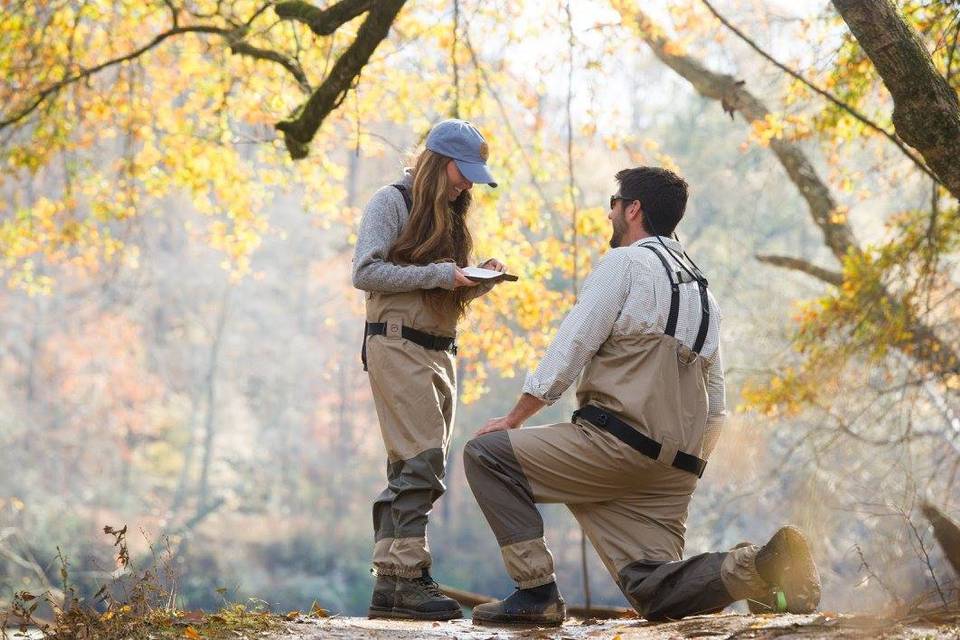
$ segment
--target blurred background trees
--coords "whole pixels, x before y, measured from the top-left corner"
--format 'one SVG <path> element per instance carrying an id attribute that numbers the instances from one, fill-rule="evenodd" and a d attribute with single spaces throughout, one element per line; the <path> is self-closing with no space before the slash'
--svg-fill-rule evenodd
<path id="1" fill-rule="evenodd" d="M 365 375 L 358 364 L 363 300 L 348 278 L 355 226 L 372 191 L 395 178 L 434 121 L 451 116 L 471 119 L 488 137 L 498 190 L 477 186 L 472 221 L 478 259 L 496 255 L 522 278 L 475 303 L 460 339 L 461 406 L 446 495 L 431 520 L 438 579 L 465 589 L 498 594 L 510 588 L 495 546 L 460 472 L 459 447 L 484 420 L 507 410 L 609 237 L 605 205 L 616 169 L 639 164 L 666 165 L 687 177 L 693 192 L 680 237 L 706 272 L 723 309 L 730 424 L 691 508 L 687 553 L 762 539 L 786 519 L 813 532 L 825 577 L 824 608 L 857 608 L 948 591 L 951 574 L 918 510 L 925 499 L 955 515 L 960 443 L 956 262 L 959 223 L 952 165 L 923 147 L 949 143 L 951 96 L 956 99 L 959 19 L 952 1 L 906 2 L 891 17 L 907 24 L 930 57 L 925 76 L 944 106 L 897 118 L 914 94 L 891 79 L 843 2 L 597 2 L 267 2 L 262 0 L 56 1 L 7 2 L 0 20 L 0 257 L 5 286 L 0 295 L 0 575 L 6 590 L 57 585 L 56 546 L 70 556 L 77 580 L 90 584 L 112 569 L 101 526 L 126 523 L 152 541 L 170 536 L 187 606 L 212 606 L 219 587 L 295 609 L 317 600 L 330 609 L 360 613 L 369 595 L 370 500 L 382 483 L 383 453 Z M 544 510 L 569 599 L 582 598 L 579 532 L 563 508 Z M 592 601 L 623 603 L 591 551 Z M 573 407 L 569 395 L 542 415 L 542 422 L 564 419 Z M 947 131 L 931 142 L 904 129 Z M 921 118 L 937 112 L 939 129 Z"/>

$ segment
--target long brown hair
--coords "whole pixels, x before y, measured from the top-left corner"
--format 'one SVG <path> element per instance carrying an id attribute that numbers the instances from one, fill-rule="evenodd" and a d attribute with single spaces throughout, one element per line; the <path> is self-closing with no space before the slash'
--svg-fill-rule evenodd
<path id="1" fill-rule="evenodd" d="M 408 220 L 388 254 L 387 260 L 399 264 L 426 264 L 440 262 L 452 262 L 461 267 L 467 266 L 473 246 L 472 239 L 465 218 L 471 202 L 470 190 L 464 190 L 453 203 L 448 200 L 449 184 L 446 168 L 450 158 L 425 149 L 417 158 L 414 168 L 411 211 Z M 436 312 L 443 315 L 456 314 L 457 320 L 464 315 L 468 302 L 465 288 L 450 290 L 438 288 L 424 291 L 425 302 Z"/>

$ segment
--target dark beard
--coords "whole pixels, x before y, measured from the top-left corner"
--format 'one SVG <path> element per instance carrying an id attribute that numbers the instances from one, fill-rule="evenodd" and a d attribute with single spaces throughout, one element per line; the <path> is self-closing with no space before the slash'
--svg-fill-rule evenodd
<path id="1" fill-rule="evenodd" d="M 621 246 L 622 240 L 627 231 L 627 226 L 622 214 L 619 217 L 615 216 L 612 221 L 613 230 L 609 244 L 611 248 L 617 248 Z"/>

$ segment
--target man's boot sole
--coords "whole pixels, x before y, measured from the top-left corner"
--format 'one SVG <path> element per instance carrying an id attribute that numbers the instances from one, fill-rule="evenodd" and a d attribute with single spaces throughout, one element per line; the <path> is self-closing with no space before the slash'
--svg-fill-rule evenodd
<path id="1" fill-rule="evenodd" d="M 400 619 L 430 621 L 445 621 L 464 617 L 461 609 L 438 612 L 422 612 L 413 610 L 398 608 L 390 608 L 370 607 L 368 611 L 368 618 L 375 619 L 379 618 L 384 619 Z"/>
<path id="2" fill-rule="evenodd" d="M 558 627 L 562 625 L 566 617 L 566 610 L 564 606 L 561 610 L 561 617 L 559 619 L 537 614 L 482 614 L 478 617 L 475 612 L 472 620 L 473 624 L 482 625 L 497 625 L 530 627 L 530 626 L 553 627 Z"/>
<path id="3" fill-rule="evenodd" d="M 389 617 L 393 610 L 392 608 L 371 606 L 368 610 L 368 618 L 385 618 Z"/>

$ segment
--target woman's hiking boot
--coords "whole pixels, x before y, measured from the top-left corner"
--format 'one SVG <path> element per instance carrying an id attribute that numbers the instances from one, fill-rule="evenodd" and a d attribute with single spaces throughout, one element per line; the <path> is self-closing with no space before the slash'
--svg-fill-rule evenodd
<path id="1" fill-rule="evenodd" d="M 375 586 L 369 614 L 370 618 L 393 618 L 423 620 L 448 620 L 462 617 L 462 609 L 457 601 L 445 595 L 440 591 L 439 586 L 431 577 L 428 570 L 424 569 L 421 576 L 417 578 L 404 578 L 396 576 L 379 576 Z M 389 586 L 393 583 L 392 593 Z"/>
<path id="2" fill-rule="evenodd" d="M 388 575 L 378 575 L 373 591 L 371 602 L 368 612 L 368 617 L 372 618 L 383 617 L 392 617 L 389 615 L 393 612 L 395 600 L 396 582 L 396 576 Z"/>

